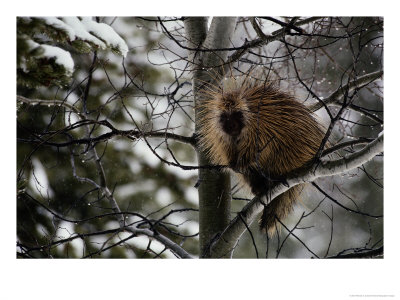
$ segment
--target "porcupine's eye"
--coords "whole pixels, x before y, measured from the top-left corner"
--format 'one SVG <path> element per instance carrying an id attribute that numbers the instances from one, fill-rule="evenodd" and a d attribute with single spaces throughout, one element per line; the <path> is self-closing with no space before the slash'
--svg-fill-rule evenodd
<path id="1" fill-rule="evenodd" d="M 228 113 L 222 113 L 220 117 L 220 120 L 223 130 L 228 134 L 235 137 L 238 136 L 241 132 L 242 128 L 244 127 L 243 116 L 242 112 L 238 111 L 234 111 L 236 112 Z"/>

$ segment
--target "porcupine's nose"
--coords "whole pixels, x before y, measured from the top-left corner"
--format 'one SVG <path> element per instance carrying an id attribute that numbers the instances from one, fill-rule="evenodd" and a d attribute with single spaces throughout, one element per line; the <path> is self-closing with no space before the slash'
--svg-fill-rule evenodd
<path id="1" fill-rule="evenodd" d="M 224 131 L 229 135 L 236 137 L 240 134 L 242 129 L 244 125 L 243 120 L 243 116 L 242 112 L 238 111 L 230 113 L 225 113 L 221 114 L 220 119 L 221 124 Z"/>

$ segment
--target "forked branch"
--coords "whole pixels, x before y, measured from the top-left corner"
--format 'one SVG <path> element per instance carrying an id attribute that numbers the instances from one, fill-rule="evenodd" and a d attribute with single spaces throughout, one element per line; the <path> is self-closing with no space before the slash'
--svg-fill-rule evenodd
<path id="1" fill-rule="evenodd" d="M 299 184 L 307 182 L 312 182 L 319 178 L 340 174 L 351 170 L 358 167 L 372 159 L 383 151 L 383 140 L 384 136 L 383 133 L 359 151 L 348 155 L 340 159 L 334 160 L 325 160 L 318 163 L 295 175 L 289 176 L 286 180 L 286 184 L 280 183 L 271 187 L 267 200 L 264 196 L 262 200 L 258 197 L 253 198 L 242 210 L 239 215 L 233 219 L 228 226 L 214 242 L 210 247 L 212 257 L 222 257 L 231 251 L 239 240 L 241 236 L 246 230 L 245 224 L 250 225 L 262 210 L 265 205 L 261 202 L 267 203 L 292 187 Z"/>

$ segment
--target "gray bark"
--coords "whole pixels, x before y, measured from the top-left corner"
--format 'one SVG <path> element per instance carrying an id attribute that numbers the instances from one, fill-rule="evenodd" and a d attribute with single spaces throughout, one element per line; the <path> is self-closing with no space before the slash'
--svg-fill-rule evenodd
<path id="1" fill-rule="evenodd" d="M 312 182 L 318 178 L 336 175 L 358 167 L 372 159 L 378 154 L 383 152 L 383 144 L 384 136 L 382 132 L 375 140 L 371 142 L 359 151 L 348 155 L 340 159 L 324 161 L 316 166 L 312 166 L 302 173 L 287 178 L 287 184 L 279 184 L 272 188 L 269 194 L 269 200 L 273 199 L 295 185 L 307 182 Z M 258 214 L 262 212 L 263 206 L 261 201 L 268 203 L 267 199 L 261 199 L 256 197 L 244 207 L 240 213 L 241 217 L 237 216 L 220 236 L 211 246 L 211 255 L 214 257 L 221 257 L 234 248 L 241 236 L 247 230 L 245 223 L 249 226 L 255 219 Z"/>
<path id="2" fill-rule="evenodd" d="M 230 221 L 230 204 L 231 200 L 230 189 L 230 178 L 228 174 L 206 169 L 199 169 L 199 223 L 200 257 L 211 257 L 209 250 L 210 242 L 222 232 L 228 225 Z M 217 49 L 229 47 L 232 36 L 236 23 L 236 18 L 226 17 L 213 18 L 210 28 L 207 33 L 207 18 L 199 17 L 186 18 L 184 22 L 186 38 L 189 40 L 187 44 L 190 48 L 197 49 Z M 227 55 L 227 51 L 217 51 L 205 52 L 193 50 L 188 54 L 192 65 L 192 83 L 196 108 L 195 113 L 195 118 L 196 122 L 195 131 L 198 132 L 198 116 L 199 110 L 197 106 L 203 99 L 201 92 L 201 88 L 205 81 L 215 84 L 218 84 L 211 72 L 205 70 L 222 64 L 226 59 Z M 212 165 L 204 154 L 198 150 L 198 162 L 200 166 L 207 165 Z M 230 257 L 230 252 L 225 257 Z"/>

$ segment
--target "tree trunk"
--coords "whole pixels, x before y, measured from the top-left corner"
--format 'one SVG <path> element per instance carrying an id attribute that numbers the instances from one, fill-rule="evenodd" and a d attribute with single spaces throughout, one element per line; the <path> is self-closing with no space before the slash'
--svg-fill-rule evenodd
<path id="1" fill-rule="evenodd" d="M 231 191 L 229 174 L 218 172 L 215 170 L 203 169 L 199 169 L 199 221 L 200 257 L 207 258 L 212 256 L 209 250 L 209 246 L 211 241 L 226 228 L 230 221 Z M 236 18 L 226 17 L 213 18 L 210 28 L 207 32 L 207 18 L 203 17 L 196 17 L 192 18 L 186 18 L 184 22 L 186 36 L 188 40 L 187 46 L 193 49 L 216 49 L 229 47 L 231 39 L 236 23 Z M 189 53 L 189 59 L 192 64 L 193 75 L 192 80 L 192 85 L 196 109 L 195 110 L 195 132 L 197 133 L 199 125 L 198 122 L 199 105 L 202 101 L 201 88 L 205 82 L 209 82 L 213 84 L 219 84 L 215 80 L 214 71 L 206 71 L 221 64 L 226 60 L 227 55 L 227 51 L 207 52 L 192 50 Z M 204 154 L 199 148 L 197 152 L 198 158 L 199 166 L 212 165 Z M 231 250 L 227 253 L 225 253 L 220 257 L 231 257 Z"/>

